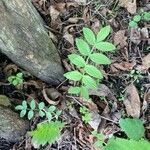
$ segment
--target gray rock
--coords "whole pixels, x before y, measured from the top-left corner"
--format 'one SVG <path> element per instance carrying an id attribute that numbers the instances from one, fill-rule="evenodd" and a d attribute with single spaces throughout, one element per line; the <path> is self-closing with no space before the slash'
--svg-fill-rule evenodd
<path id="1" fill-rule="evenodd" d="M 29 122 L 27 121 L 25 121 L 19 117 L 19 115 L 11 110 L 12 109 L 7 108 L 4 106 L 0 106 L 0 138 L 2 138 L 9 142 L 18 142 L 21 138 L 21 137 L 25 135 L 25 134 L 29 128 Z"/>

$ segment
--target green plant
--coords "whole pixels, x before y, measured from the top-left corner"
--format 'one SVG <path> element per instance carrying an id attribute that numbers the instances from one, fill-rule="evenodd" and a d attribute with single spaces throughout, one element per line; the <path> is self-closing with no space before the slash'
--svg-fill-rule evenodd
<path id="1" fill-rule="evenodd" d="M 89 123 L 87 122 L 91 121 L 91 115 L 89 109 L 84 106 L 80 107 L 80 112 L 82 115 L 82 119 L 85 123 Z"/>
<path id="2" fill-rule="evenodd" d="M 125 97 L 121 92 L 118 98 L 119 101 L 124 101 Z"/>
<path id="3" fill-rule="evenodd" d="M 23 83 L 23 73 L 18 73 L 15 75 L 11 75 L 13 76 L 8 77 L 8 81 L 11 82 L 9 83 L 15 86 L 19 85 Z"/>
<path id="4" fill-rule="evenodd" d="M 137 27 L 139 22 L 142 21 L 150 21 L 150 12 L 141 12 L 141 14 L 135 15 L 129 23 L 129 27 L 133 28 Z"/>
<path id="5" fill-rule="evenodd" d="M 111 30 L 110 26 L 105 26 L 107 27 L 103 27 L 96 36 L 91 29 L 87 28 L 83 28 L 83 32 L 85 40 L 84 40 L 80 38 L 76 38 L 76 45 L 80 54 L 72 54 L 68 56 L 69 59 L 71 63 L 75 65 L 75 69 L 76 70 L 65 73 L 64 75 L 67 79 L 75 81 L 76 86 L 72 87 L 69 88 L 68 93 L 73 94 L 80 94 L 80 96 L 86 99 L 89 99 L 89 94 L 88 90 L 91 88 L 96 89 L 99 83 L 103 78 L 103 76 L 102 72 L 98 69 L 98 65 L 107 65 L 111 64 L 111 61 L 106 55 L 102 54 L 110 51 L 114 51 L 116 48 L 113 44 L 105 41 Z"/>
<path id="6" fill-rule="evenodd" d="M 51 144 L 55 142 L 60 136 L 60 132 L 63 127 L 64 127 L 64 123 L 58 122 L 60 121 L 54 121 L 56 122 L 50 121 L 52 122 L 48 122 L 40 123 L 37 125 L 37 129 L 33 131 L 29 132 L 28 132 L 31 137 L 32 135 L 32 143 L 38 147 L 41 145 L 43 146 L 48 143 L 49 144 Z"/>
<path id="7" fill-rule="evenodd" d="M 129 74 L 129 78 L 130 77 L 135 81 L 138 83 L 139 83 L 140 79 L 143 77 L 140 71 L 136 70 L 132 70 Z"/>
<path id="8" fill-rule="evenodd" d="M 20 110 L 20 117 L 24 117 L 27 113 L 27 116 L 29 120 L 33 118 L 35 114 L 36 111 L 38 113 L 40 117 L 44 117 L 44 116 L 49 120 L 47 121 L 51 121 L 53 118 L 58 119 L 58 118 L 61 113 L 61 111 L 56 109 L 56 107 L 54 106 L 49 106 L 48 108 L 46 107 L 44 102 L 40 102 L 39 104 L 36 104 L 34 99 L 32 99 L 29 105 L 29 108 L 26 101 L 24 100 L 21 105 L 16 106 L 15 108 L 16 110 Z"/>

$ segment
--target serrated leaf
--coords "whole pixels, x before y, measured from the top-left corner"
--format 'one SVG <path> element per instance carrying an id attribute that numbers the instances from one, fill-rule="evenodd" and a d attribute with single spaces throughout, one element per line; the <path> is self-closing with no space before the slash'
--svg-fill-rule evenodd
<path id="1" fill-rule="evenodd" d="M 96 43 L 95 46 L 96 48 L 104 52 L 110 51 L 114 51 L 116 48 L 112 43 L 106 42 L 98 42 L 100 43 Z"/>
<path id="2" fill-rule="evenodd" d="M 84 69 L 86 73 L 93 77 L 100 79 L 104 78 L 103 77 L 102 73 L 94 66 L 92 65 L 86 65 Z"/>
<path id="3" fill-rule="evenodd" d="M 59 139 L 60 135 L 60 132 L 63 127 L 64 127 L 64 123 L 58 122 L 60 121 L 54 121 L 56 122 L 51 121 L 50 123 L 46 123 L 38 124 L 37 129 L 33 131 L 29 132 L 28 132 L 31 137 L 32 135 L 32 143 L 36 145 L 41 146 L 41 145 L 43 146 L 48 143 L 49 144 L 51 145 L 52 144 L 58 139 Z"/>
<path id="4" fill-rule="evenodd" d="M 45 106 L 45 103 L 44 102 L 40 102 L 38 105 L 38 108 L 41 110 L 43 110 Z"/>
<path id="5" fill-rule="evenodd" d="M 75 42 L 76 40 L 76 45 L 79 51 L 82 55 L 87 56 L 89 55 L 91 50 L 90 49 L 89 45 L 82 39 L 76 38 Z"/>
<path id="6" fill-rule="evenodd" d="M 111 64 L 111 60 L 106 56 L 103 54 L 98 53 L 94 53 L 89 56 L 92 61 L 98 64 L 104 64 L 102 65 Z"/>
<path id="7" fill-rule="evenodd" d="M 72 94 L 76 94 L 80 93 L 81 89 L 80 87 L 71 87 L 68 89 L 68 93 Z"/>
<path id="8" fill-rule="evenodd" d="M 87 87 L 90 88 L 92 88 L 96 89 L 97 87 L 97 85 L 94 79 L 87 75 L 84 75 L 82 79 L 82 83 Z"/>
<path id="9" fill-rule="evenodd" d="M 53 113 L 56 109 L 56 107 L 55 106 L 51 106 L 48 108 L 48 112 L 49 112 Z"/>
<path id="10" fill-rule="evenodd" d="M 33 111 L 35 109 L 36 105 L 35 101 L 32 99 L 30 103 L 30 107 Z"/>
<path id="11" fill-rule="evenodd" d="M 138 24 L 134 21 L 130 21 L 129 23 L 129 27 L 134 28 L 138 26 Z"/>
<path id="12" fill-rule="evenodd" d="M 71 62 L 72 63 L 78 67 L 84 67 L 85 65 L 85 60 L 83 59 L 84 58 L 76 54 L 72 54 L 68 56 L 68 57 Z"/>
<path id="13" fill-rule="evenodd" d="M 28 119 L 31 120 L 32 119 L 34 115 L 34 111 L 32 110 L 31 109 L 28 113 Z"/>
<path id="14" fill-rule="evenodd" d="M 27 109 L 23 109 L 22 111 L 21 109 L 20 116 L 21 118 L 25 116 L 27 111 L 25 110 Z"/>
<path id="15" fill-rule="evenodd" d="M 50 112 L 46 112 L 46 116 L 50 122 L 52 119 L 52 114 Z"/>
<path id="16" fill-rule="evenodd" d="M 150 143 L 148 141 L 144 140 L 136 141 L 131 139 L 131 140 L 124 139 L 118 138 L 115 139 L 113 138 L 109 140 L 107 145 L 106 146 L 105 148 L 104 146 L 104 150 L 149 150 L 150 148 Z"/>
<path id="17" fill-rule="evenodd" d="M 21 105 L 18 105 L 14 108 L 17 110 L 23 110 L 25 108 Z"/>
<path id="18" fill-rule="evenodd" d="M 145 130 L 142 122 L 140 119 L 133 119 L 127 118 L 125 119 L 120 119 L 119 124 L 121 128 L 127 135 L 130 139 L 138 140 L 142 138 L 144 135 Z"/>
<path id="19" fill-rule="evenodd" d="M 96 41 L 95 35 L 91 29 L 84 27 L 83 30 L 83 34 L 86 40 L 89 44 L 94 45 Z"/>
<path id="20" fill-rule="evenodd" d="M 106 38 L 109 34 L 111 30 L 110 26 L 106 26 L 104 27 L 98 32 L 97 37 L 97 42 L 96 40 L 97 43 L 102 41 L 106 39 Z"/>
<path id="21" fill-rule="evenodd" d="M 82 86 L 81 89 L 81 97 L 86 98 L 84 99 L 89 99 L 89 93 L 87 87 Z"/>
<path id="22" fill-rule="evenodd" d="M 65 77 L 70 80 L 77 81 L 81 80 L 82 76 L 82 74 L 78 71 L 70 71 L 72 72 L 68 72 L 64 74 Z"/>
<path id="23" fill-rule="evenodd" d="M 39 116 L 42 117 L 46 116 L 45 115 L 45 111 L 44 113 L 41 109 L 39 112 Z"/>

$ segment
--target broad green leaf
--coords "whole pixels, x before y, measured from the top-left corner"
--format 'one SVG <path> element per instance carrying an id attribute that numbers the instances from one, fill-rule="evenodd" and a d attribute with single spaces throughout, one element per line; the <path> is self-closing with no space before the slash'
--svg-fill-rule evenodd
<path id="1" fill-rule="evenodd" d="M 39 116 L 42 117 L 46 116 L 45 115 L 45 111 L 44 113 L 41 109 L 39 112 Z"/>
<path id="2" fill-rule="evenodd" d="M 136 15 L 133 17 L 133 21 L 138 22 L 141 20 L 141 16 L 140 15 Z"/>
<path id="3" fill-rule="evenodd" d="M 81 89 L 80 87 L 71 87 L 68 89 L 68 93 L 72 94 L 76 94 L 80 93 Z"/>
<path id="4" fill-rule="evenodd" d="M 50 112 L 46 112 L 46 116 L 50 122 L 52 119 L 52 114 Z"/>
<path id="5" fill-rule="evenodd" d="M 137 141 L 130 139 L 132 140 L 129 140 L 121 138 L 113 138 L 109 140 L 106 146 L 105 148 L 104 146 L 104 150 L 150 150 L 150 143 L 148 141 L 144 140 Z"/>
<path id="6" fill-rule="evenodd" d="M 14 86 L 18 85 L 18 79 L 17 81 L 16 79 L 12 81 L 12 83 Z"/>
<path id="7" fill-rule="evenodd" d="M 70 71 L 72 72 L 68 72 L 64 74 L 65 77 L 70 80 L 77 81 L 81 80 L 82 76 L 82 74 L 78 71 Z"/>
<path id="8" fill-rule="evenodd" d="M 25 108 L 21 105 L 18 105 L 14 108 L 17 110 L 23 110 Z"/>
<path id="9" fill-rule="evenodd" d="M 27 103 L 24 99 L 24 101 L 22 101 L 22 106 L 25 108 L 23 109 L 27 109 Z"/>
<path id="10" fill-rule="evenodd" d="M 92 65 L 86 65 L 84 69 L 86 73 L 93 77 L 100 79 L 104 78 L 103 77 L 102 73 L 94 66 Z"/>
<path id="11" fill-rule="evenodd" d="M 45 106 L 45 103 L 44 102 L 40 102 L 38 105 L 38 108 L 41 110 L 43 110 Z"/>
<path id="12" fill-rule="evenodd" d="M 83 59 L 84 58 L 76 54 L 72 54 L 68 56 L 68 57 L 71 62 L 72 63 L 78 67 L 84 67 L 85 65 L 85 60 Z"/>
<path id="13" fill-rule="evenodd" d="M 121 128 L 127 135 L 130 139 L 138 140 L 142 138 L 144 135 L 145 130 L 142 122 L 140 119 L 133 119 L 127 118 L 125 119 L 120 119 L 119 124 Z"/>
<path id="14" fill-rule="evenodd" d="M 48 108 L 48 112 L 52 113 L 56 110 L 56 106 L 51 106 Z"/>
<path id="15" fill-rule="evenodd" d="M 25 110 L 27 109 L 23 109 L 22 111 L 21 109 L 20 116 L 21 118 L 25 116 L 27 111 Z"/>
<path id="16" fill-rule="evenodd" d="M 35 101 L 32 99 L 30 103 L 30 107 L 33 111 L 35 109 L 36 105 Z"/>
<path id="17" fill-rule="evenodd" d="M 111 60 L 106 56 L 103 54 L 98 53 L 94 53 L 89 56 L 92 61 L 98 64 L 104 64 L 102 65 L 111 64 Z"/>
<path id="18" fill-rule="evenodd" d="M 96 48 L 104 52 L 110 51 L 114 51 L 116 48 L 112 43 L 106 42 L 98 42 L 100 43 L 96 43 L 95 46 Z"/>
<path id="19" fill-rule="evenodd" d="M 32 119 L 34 115 L 34 111 L 32 110 L 31 109 L 28 113 L 28 119 L 31 120 Z"/>
<path id="20" fill-rule="evenodd" d="M 83 34 L 86 40 L 89 44 L 94 45 L 96 41 L 95 35 L 91 29 L 84 27 L 83 30 Z"/>
<path id="21" fill-rule="evenodd" d="M 82 79 L 82 83 L 87 87 L 90 88 L 92 88 L 96 89 L 97 87 L 97 85 L 94 79 L 87 75 L 84 75 Z"/>
<path id="22" fill-rule="evenodd" d="M 24 77 L 23 76 L 23 73 L 17 73 L 17 75 L 16 76 L 20 78 Z"/>
<path id="23" fill-rule="evenodd" d="M 134 28 L 138 26 L 138 24 L 134 21 L 130 21 L 129 23 L 129 27 Z"/>
<path id="24" fill-rule="evenodd" d="M 75 42 L 76 40 L 76 45 L 79 51 L 82 55 L 87 56 L 89 55 L 91 50 L 90 49 L 89 45 L 82 39 L 76 38 Z"/>
<path id="25" fill-rule="evenodd" d="M 60 132 L 63 127 L 64 127 L 64 123 L 63 123 L 56 121 L 55 122 L 51 121 L 49 124 L 48 122 L 44 123 L 38 124 L 37 129 L 33 131 L 29 132 L 28 132 L 31 137 L 32 135 L 32 143 L 40 147 L 41 146 L 45 146 L 47 143 L 51 145 L 52 144 L 57 140 L 58 140 L 60 136 Z"/>
<path id="26" fill-rule="evenodd" d="M 82 86 L 81 89 L 81 97 L 86 98 L 84 99 L 89 99 L 89 93 L 87 87 Z"/>
<path id="27" fill-rule="evenodd" d="M 102 41 L 106 39 L 106 38 L 109 34 L 111 30 L 110 26 L 106 26 L 104 27 L 98 32 L 97 37 L 97 42 L 96 40 L 97 43 Z"/>
<path id="28" fill-rule="evenodd" d="M 150 12 L 145 12 L 143 17 L 145 17 L 143 18 L 147 21 L 150 21 Z"/>

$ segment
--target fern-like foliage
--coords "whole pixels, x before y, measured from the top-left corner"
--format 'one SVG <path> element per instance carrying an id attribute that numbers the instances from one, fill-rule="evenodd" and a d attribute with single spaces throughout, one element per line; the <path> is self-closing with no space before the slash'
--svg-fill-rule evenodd
<path id="1" fill-rule="evenodd" d="M 38 147 L 42 145 L 43 146 L 48 143 L 49 144 L 51 144 L 55 142 L 60 136 L 60 132 L 63 127 L 64 127 L 64 123 L 58 122 L 60 121 L 54 121 L 56 122 L 50 121 L 52 122 L 49 122 L 38 124 L 37 129 L 28 133 L 30 134 L 28 135 L 32 136 L 32 141 L 33 145 L 36 145 Z"/>

